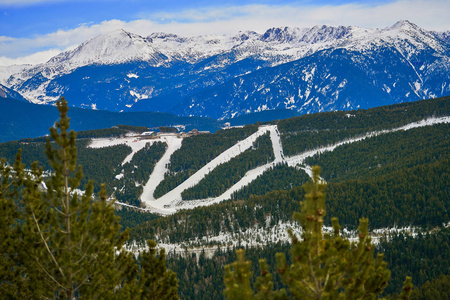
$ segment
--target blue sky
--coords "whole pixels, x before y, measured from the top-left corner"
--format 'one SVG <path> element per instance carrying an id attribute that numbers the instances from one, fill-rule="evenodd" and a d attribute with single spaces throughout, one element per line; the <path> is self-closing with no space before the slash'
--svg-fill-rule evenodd
<path id="1" fill-rule="evenodd" d="M 361 1 L 341 0 L 303 0 L 299 1 L 281 0 L 233 0 L 229 1 L 203 0 L 19 0 L 0 0 L 0 65 L 43 62 L 62 51 L 73 48 L 83 42 L 100 34 L 106 33 L 120 28 L 143 36 L 160 31 L 173 33 L 185 36 L 201 34 L 224 34 L 247 30 L 262 32 L 269 28 L 278 26 L 309 27 L 317 25 L 351 25 L 369 28 L 382 28 L 393 25 L 396 21 L 406 19 L 427 30 L 450 31 L 450 19 L 448 15 L 450 8 L 450 0 L 365 0 Z"/>

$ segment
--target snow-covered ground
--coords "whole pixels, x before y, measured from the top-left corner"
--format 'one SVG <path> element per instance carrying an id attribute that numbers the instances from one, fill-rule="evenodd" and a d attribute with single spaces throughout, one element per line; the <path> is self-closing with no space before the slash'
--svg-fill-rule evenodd
<path id="1" fill-rule="evenodd" d="M 351 143 L 382 134 L 442 123 L 450 123 L 450 116 L 438 118 L 432 118 L 408 124 L 398 128 L 367 133 L 366 135 L 349 139 L 330 145 L 307 151 L 291 157 L 284 157 L 280 135 L 276 126 L 277 125 L 261 126 L 256 133 L 237 143 L 225 151 L 202 168 L 174 189 L 158 199 L 154 199 L 153 192 L 159 184 L 164 178 L 172 153 L 181 147 L 182 139 L 175 137 L 162 137 L 158 139 L 138 141 L 134 136 L 117 139 L 99 139 L 93 140 L 89 147 L 96 148 L 111 146 L 119 144 L 124 144 L 130 146 L 133 152 L 125 158 L 122 164 L 128 162 L 136 152 L 143 148 L 147 142 L 163 141 L 167 143 L 168 148 L 162 158 L 156 165 L 148 181 L 145 185 L 141 200 L 146 206 L 145 210 L 163 215 L 172 214 L 181 209 L 189 209 L 201 206 L 211 205 L 231 198 L 232 193 L 239 190 L 250 183 L 269 169 L 279 163 L 286 163 L 290 166 L 301 168 L 311 175 L 310 167 L 304 165 L 304 160 L 316 154 L 334 150 L 335 148 L 344 144 Z M 219 197 L 197 200 L 183 201 L 180 194 L 186 189 L 196 185 L 210 172 L 216 167 L 229 161 L 251 147 L 256 139 L 267 132 L 269 130 L 275 157 L 274 161 L 251 170 L 246 173 L 243 178 L 221 195 Z"/>
<path id="2" fill-rule="evenodd" d="M 132 151 L 123 161 L 122 164 L 123 165 L 130 162 L 135 153 L 144 148 L 147 143 L 151 144 L 157 141 L 162 141 L 159 139 L 147 139 L 139 140 L 135 135 L 130 135 L 125 137 L 119 138 L 104 138 L 92 139 L 91 143 L 88 146 L 88 148 L 101 148 L 119 145 L 122 144 L 131 147 Z"/>
<path id="3" fill-rule="evenodd" d="M 291 239 L 288 233 L 288 228 L 291 228 L 296 235 L 300 238 L 302 230 L 300 224 L 292 221 L 285 222 L 281 222 L 269 227 L 255 227 L 246 229 L 244 233 L 241 229 L 237 232 L 222 232 L 215 236 L 205 236 L 200 239 L 194 239 L 185 241 L 181 243 L 171 243 L 165 240 L 158 240 L 158 248 L 164 248 L 167 253 L 174 253 L 178 254 L 189 253 L 201 253 L 203 250 L 207 256 L 211 257 L 219 246 L 222 250 L 230 249 L 234 247 L 258 247 L 267 246 L 267 244 L 284 243 L 290 243 Z M 401 233 L 409 235 L 414 237 L 424 229 L 417 227 L 404 227 L 400 228 L 394 227 L 392 228 L 381 228 L 372 230 L 370 233 L 372 241 L 375 245 L 379 244 L 382 238 L 389 240 L 391 237 Z M 344 228 L 340 231 L 342 236 L 352 242 L 358 242 L 358 230 L 348 230 Z M 133 242 L 126 245 L 127 249 L 137 254 L 137 253 L 146 249 L 145 245 L 139 245 Z M 332 227 L 323 226 L 323 233 L 333 233 Z"/>
<path id="4" fill-rule="evenodd" d="M 257 132 L 246 139 L 237 143 L 217 157 L 175 189 L 158 199 L 153 199 L 153 191 L 163 178 L 172 153 L 181 147 L 181 139 L 175 137 L 162 140 L 168 143 L 168 148 L 162 159 L 158 162 L 145 187 L 141 200 L 146 204 L 147 208 L 142 210 L 158 213 L 164 215 L 171 214 L 181 209 L 186 209 L 209 205 L 230 199 L 232 193 L 247 185 L 271 167 L 281 162 L 303 169 L 311 175 L 310 167 L 304 165 L 304 160 L 308 157 L 327 151 L 332 151 L 337 147 L 344 144 L 351 143 L 386 133 L 443 123 L 450 123 L 450 117 L 433 118 L 408 124 L 402 127 L 374 132 L 358 137 L 339 142 L 333 145 L 325 146 L 290 157 L 284 157 L 279 133 L 275 125 L 267 126 L 261 126 Z M 232 158 L 250 148 L 257 137 L 269 131 L 275 156 L 275 161 L 246 172 L 244 177 L 221 196 L 207 199 L 186 201 L 181 201 L 181 192 L 185 189 L 196 184 L 207 174 L 219 165 L 227 162 Z M 302 232 L 298 223 L 290 222 L 280 222 L 274 226 L 265 228 L 261 227 L 249 228 L 244 231 L 221 233 L 215 236 L 206 235 L 200 239 L 195 239 L 179 243 L 172 243 L 167 240 L 158 240 L 158 247 L 165 249 L 166 253 L 200 253 L 204 251 L 210 257 L 218 247 L 222 249 L 230 248 L 234 246 L 247 246 L 251 247 L 266 245 L 267 243 L 290 242 L 290 238 L 287 232 L 287 228 L 292 228 L 298 235 Z M 420 229 L 409 227 L 405 228 L 383 228 L 371 230 L 372 241 L 377 245 L 381 238 L 386 238 L 395 233 L 405 233 L 415 236 Z M 127 144 L 134 143 L 133 154 L 143 147 L 146 143 L 133 142 L 134 138 L 130 136 L 131 142 L 128 138 L 112 140 L 100 139 L 93 142 L 90 147 L 104 147 L 123 143 Z M 344 229 L 340 230 L 343 236 L 357 242 L 357 231 Z M 146 246 L 131 243 L 126 246 L 128 250 L 135 252 L 143 251 Z M 324 232 L 331 232 L 331 228 L 323 227 Z M 115 202 L 118 204 L 132 207 L 131 205 Z M 206 246 L 210 243 L 215 246 Z"/>
<path id="5" fill-rule="evenodd" d="M 153 171 L 144 187 L 143 192 L 141 196 L 141 201 L 145 203 L 148 208 L 159 212 L 160 209 L 156 206 L 152 204 L 156 202 L 155 201 L 153 194 L 156 188 L 164 178 L 164 175 L 167 171 L 167 167 L 170 162 L 170 158 L 173 153 L 181 147 L 182 143 L 182 139 L 180 138 L 168 136 L 163 138 L 168 145 L 168 147 L 162 158 L 156 164 Z M 160 213 L 165 213 L 162 210 Z"/>
<path id="6" fill-rule="evenodd" d="M 154 199 L 152 195 L 149 195 L 149 192 L 145 193 L 145 191 L 141 197 L 141 201 L 144 202 L 149 210 L 164 214 L 168 214 L 173 213 L 180 209 L 180 205 L 184 205 L 181 195 L 183 191 L 199 183 L 204 177 L 218 166 L 227 162 L 251 147 L 258 137 L 264 134 L 268 131 L 275 131 L 275 125 L 271 126 L 261 126 L 258 131 L 247 138 L 237 143 L 222 153 L 195 173 L 185 181 L 169 192 L 158 199 Z M 148 191 L 154 191 L 159 182 L 151 182 L 153 173 L 149 181 L 146 185 Z M 164 178 L 164 173 L 160 174 L 154 176 L 160 178 Z M 159 173 L 166 170 L 158 169 Z M 211 204 L 212 200 L 207 202 Z M 278 154 L 279 157 L 282 154 Z M 195 201 L 196 204 L 199 201 Z"/>

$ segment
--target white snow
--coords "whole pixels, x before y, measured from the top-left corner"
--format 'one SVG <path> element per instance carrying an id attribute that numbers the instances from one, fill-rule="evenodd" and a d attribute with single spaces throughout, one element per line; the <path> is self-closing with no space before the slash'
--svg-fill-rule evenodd
<path id="1" fill-rule="evenodd" d="M 264 125 L 259 128 L 257 132 L 226 150 L 174 189 L 158 199 L 154 199 L 153 193 L 158 185 L 164 178 L 172 153 L 181 147 L 182 139 L 174 136 L 167 136 L 152 140 L 144 140 L 140 141 L 132 136 L 116 139 L 99 139 L 93 140 L 89 147 L 95 148 L 106 147 L 119 144 L 124 144 L 130 146 L 134 151 L 123 160 L 122 165 L 130 161 L 133 155 L 138 151 L 144 147 L 146 143 L 158 141 L 166 142 L 168 146 L 166 152 L 161 159 L 156 165 L 148 181 L 145 185 L 141 200 L 146 206 L 145 210 L 163 215 L 172 214 L 181 209 L 191 209 L 200 206 L 205 206 L 220 202 L 231 198 L 232 193 L 239 190 L 250 183 L 267 170 L 279 163 L 285 163 L 289 166 L 300 168 L 304 170 L 311 176 L 311 171 L 310 167 L 304 165 L 304 160 L 318 153 L 322 153 L 328 151 L 333 151 L 336 147 L 386 133 L 443 123 L 450 123 L 450 116 L 436 118 L 431 118 L 408 124 L 404 126 L 397 128 L 368 133 L 359 137 L 344 140 L 335 144 L 321 147 L 290 157 L 284 157 L 280 136 L 276 125 Z M 250 148 L 258 137 L 266 133 L 269 131 L 275 157 L 274 161 L 249 171 L 234 185 L 219 197 L 197 200 L 183 201 L 180 194 L 186 189 L 198 184 L 206 175 L 219 165 L 227 162 Z"/>
<path id="2" fill-rule="evenodd" d="M 167 171 L 167 167 L 170 162 L 170 158 L 173 153 L 181 147 L 182 143 L 182 139 L 172 136 L 168 136 L 163 138 L 164 142 L 166 142 L 168 146 L 167 150 L 162 157 L 155 166 L 153 171 L 144 187 L 143 192 L 141 196 L 141 201 L 143 201 L 148 207 L 152 207 L 153 209 L 157 209 L 156 207 L 152 206 L 154 199 L 153 195 L 156 188 L 164 178 L 164 175 Z"/>
<path id="3" fill-rule="evenodd" d="M 276 224 L 265 228 L 256 226 L 247 228 L 243 232 L 240 228 L 237 232 L 222 232 L 217 235 L 204 235 L 201 239 L 196 238 L 179 243 L 171 243 L 164 239 L 158 239 L 158 248 L 164 248 L 167 253 L 186 254 L 196 253 L 199 254 L 204 251 L 207 257 L 211 257 L 218 247 L 222 250 L 230 249 L 233 247 L 250 247 L 265 246 L 271 243 L 290 243 L 291 239 L 287 232 L 288 228 L 292 229 L 296 236 L 300 238 L 302 231 L 301 226 L 296 222 L 291 221 L 285 222 L 280 221 Z M 424 232 L 422 228 L 416 227 L 403 227 L 399 228 L 395 226 L 391 228 L 379 228 L 371 230 L 369 233 L 373 244 L 378 245 L 383 238 L 389 241 L 391 237 L 400 233 L 415 237 L 417 236 L 419 232 Z M 349 230 L 343 227 L 340 231 L 341 236 L 347 239 L 351 242 L 357 243 L 359 239 L 357 230 Z M 136 254 L 146 248 L 145 246 L 137 245 L 135 241 L 126 245 L 126 249 Z M 322 229 L 324 233 L 333 233 L 332 227 L 324 226 Z M 206 246 L 209 242 L 217 243 L 213 246 Z"/>
<path id="4" fill-rule="evenodd" d="M 92 139 L 91 143 L 87 146 L 90 148 L 101 148 L 118 145 L 122 144 L 130 147 L 133 151 L 123 160 L 122 165 L 128 162 L 130 162 L 135 153 L 144 148 L 147 143 L 151 144 L 157 141 L 161 141 L 158 139 L 146 139 L 140 140 L 135 136 L 129 136 L 121 138 L 106 138 Z"/>
<path id="5" fill-rule="evenodd" d="M 38 73 L 48 80 L 35 89 L 25 90 L 18 90 L 24 97 L 36 103 L 50 103 L 58 99 L 48 96 L 46 89 L 50 80 L 84 66 L 94 64 L 99 65 L 116 64 L 134 61 L 144 61 L 155 67 L 169 65 L 175 61 L 194 63 L 214 56 L 218 58 L 206 64 L 204 69 L 220 69 L 249 57 L 258 57 L 273 66 L 297 60 L 325 49 L 337 49 L 342 48 L 354 51 L 376 50 L 378 47 L 386 45 L 396 49 L 415 70 L 409 59 L 420 50 L 433 49 L 438 55 L 447 56 L 445 45 L 430 32 L 426 31 L 407 21 L 400 21 L 391 27 L 380 29 L 366 29 L 352 26 L 344 27 L 315 26 L 311 28 L 287 28 L 270 29 L 264 34 L 253 32 L 242 32 L 232 35 L 210 35 L 187 37 L 181 37 L 173 34 L 157 33 L 145 37 L 122 30 L 118 30 L 98 36 L 81 44 L 75 49 L 63 52 L 43 64 L 0 67 L 0 83 L 10 88 L 20 87 L 20 85 Z M 305 71 L 304 80 L 310 80 L 315 74 L 317 68 L 313 67 L 310 71 Z M 131 79 L 140 77 L 130 70 L 126 76 Z M 236 58 L 230 59 L 228 55 L 218 55 L 232 53 Z M 420 75 L 416 72 L 421 82 Z"/>
<path id="6" fill-rule="evenodd" d="M 146 193 L 141 196 L 141 200 L 145 203 L 147 208 L 164 214 L 173 213 L 179 208 L 175 207 L 178 206 L 184 202 L 181 197 L 181 193 L 186 189 L 198 184 L 208 173 L 219 165 L 227 162 L 232 158 L 237 156 L 251 147 L 258 137 L 271 130 L 275 126 L 261 126 L 258 131 L 247 138 L 239 142 L 222 153 L 199 170 L 190 177 L 188 179 L 172 190 L 158 199 L 154 199 Z M 149 181 L 146 185 L 149 191 L 155 189 L 157 184 Z M 154 175 L 158 178 L 163 178 L 164 175 L 164 174 Z M 165 171 L 165 169 L 160 168 L 159 172 Z"/>
<path id="7" fill-rule="evenodd" d="M 139 76 L 138 75 L 133 73 L 131 73 L 127 74 L 127 77 L 130 78 L 139 78 Z"/>
<path id="8" fill-rule="evenodd" d="M 149 94 L 151 94 L 151 90 L 152 91 L 151 89 L 149 93 L 148 92 L 143 94 L 137 92 L 133 90 L 130 90 L 129 92 L 131 96 L 135 97 L 136 98 L 135 101 L 136 102 L 143 99 L 147 99 L 149 98 Z"/>

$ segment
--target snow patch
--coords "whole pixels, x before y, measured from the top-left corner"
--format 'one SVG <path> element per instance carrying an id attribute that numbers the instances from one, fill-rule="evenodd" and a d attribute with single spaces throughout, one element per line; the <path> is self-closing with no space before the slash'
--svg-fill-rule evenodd
<path id="1" fill-rule="evenodd" d="M 132 73 L 128 73 L 127 76 L 129 78 L 138 78 L 140 77 L 136 74 Z"/>

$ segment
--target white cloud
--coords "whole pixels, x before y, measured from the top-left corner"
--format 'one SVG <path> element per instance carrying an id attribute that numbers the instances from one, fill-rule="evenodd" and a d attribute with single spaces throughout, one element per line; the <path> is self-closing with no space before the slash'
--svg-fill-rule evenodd
<path id="1" fill-rule="evenodd" d="M 222 34 L 248 30 L 263 32 L 269 28 L 282 26 L 301 27 L 311 27 L 317 25 L 351 25 L 369 28 L 382 28 L 393 25 L 396 21 L 406 19 L 426 29 L 439 31 L 450 30 L 450 19 L 447 14 L 450 9 L 450 0 L 400 0 L 395 2 L 368 5 L 364 4 L 349 4 L 333 6 L 325 6 L 305 5 L 301 6 L 285 5 L 253 5 L 214 7 L 195 10 L 190 9 L 174 13 L 157 13 L 142 15 L 141 19 L 128 22 L 117 20 L 110 20 L 95 24 L 83 24 L 71 30 L 59 30 L 55 32 L 30 38 L 22 38 L 0 37 L 0 54 L 3 62 L 25 60 L 31 62 L 35 59 L 37 63 L 45 59 L 46 55 L 81 43 L 98 35 L 118 29 L 122 29 L 145 36 L 155 32 L 169 32 L 184 36 L 189 36 L 201 34 Z M 39 0 L 27 0 L 30 2 Z"/>
<path id="2" fill-rule="evenodd" d="M 4 56 L 0 56 L 0 66 L 18 65 L 25 64 L 29 64 L 44 63 L 54 56 L 60 53 L 61 51 L 62 50 L 54 49 L 44 51 L 35 53 L 31 55 L 27 56 L 20 57 L 14 58 L 9 58 Z"/>
<path id="3" fill-rule="evenodd" d="M 341 25 L 351 25 L 369 28 L 384 27 L 390 26 L 399 20 L 407 19 L 428 30 L 450 30 L 450 20 L 447 15 L 450 10 L 450 0 L 401 0 L 388 3 L 374 4 L 359 4 L 356 0 L 354 4 L 332 5 L 304 5 L 300 6 L 290 5 L 253 5 L 206 8 L 195 10 L 187 10 L 174 13 L 158 13 L 147 15 L 150 19 L 162 21 L 167 28 L 175 27 L 190 26 L 191 32 L 208 31 L 231 31 L 251 29 L 261 31 L 273 26 L 283 26 L 310 27 L 323 24 L 336 26 Z M 184 31 L 184 28 L 174 28 Z"/>

